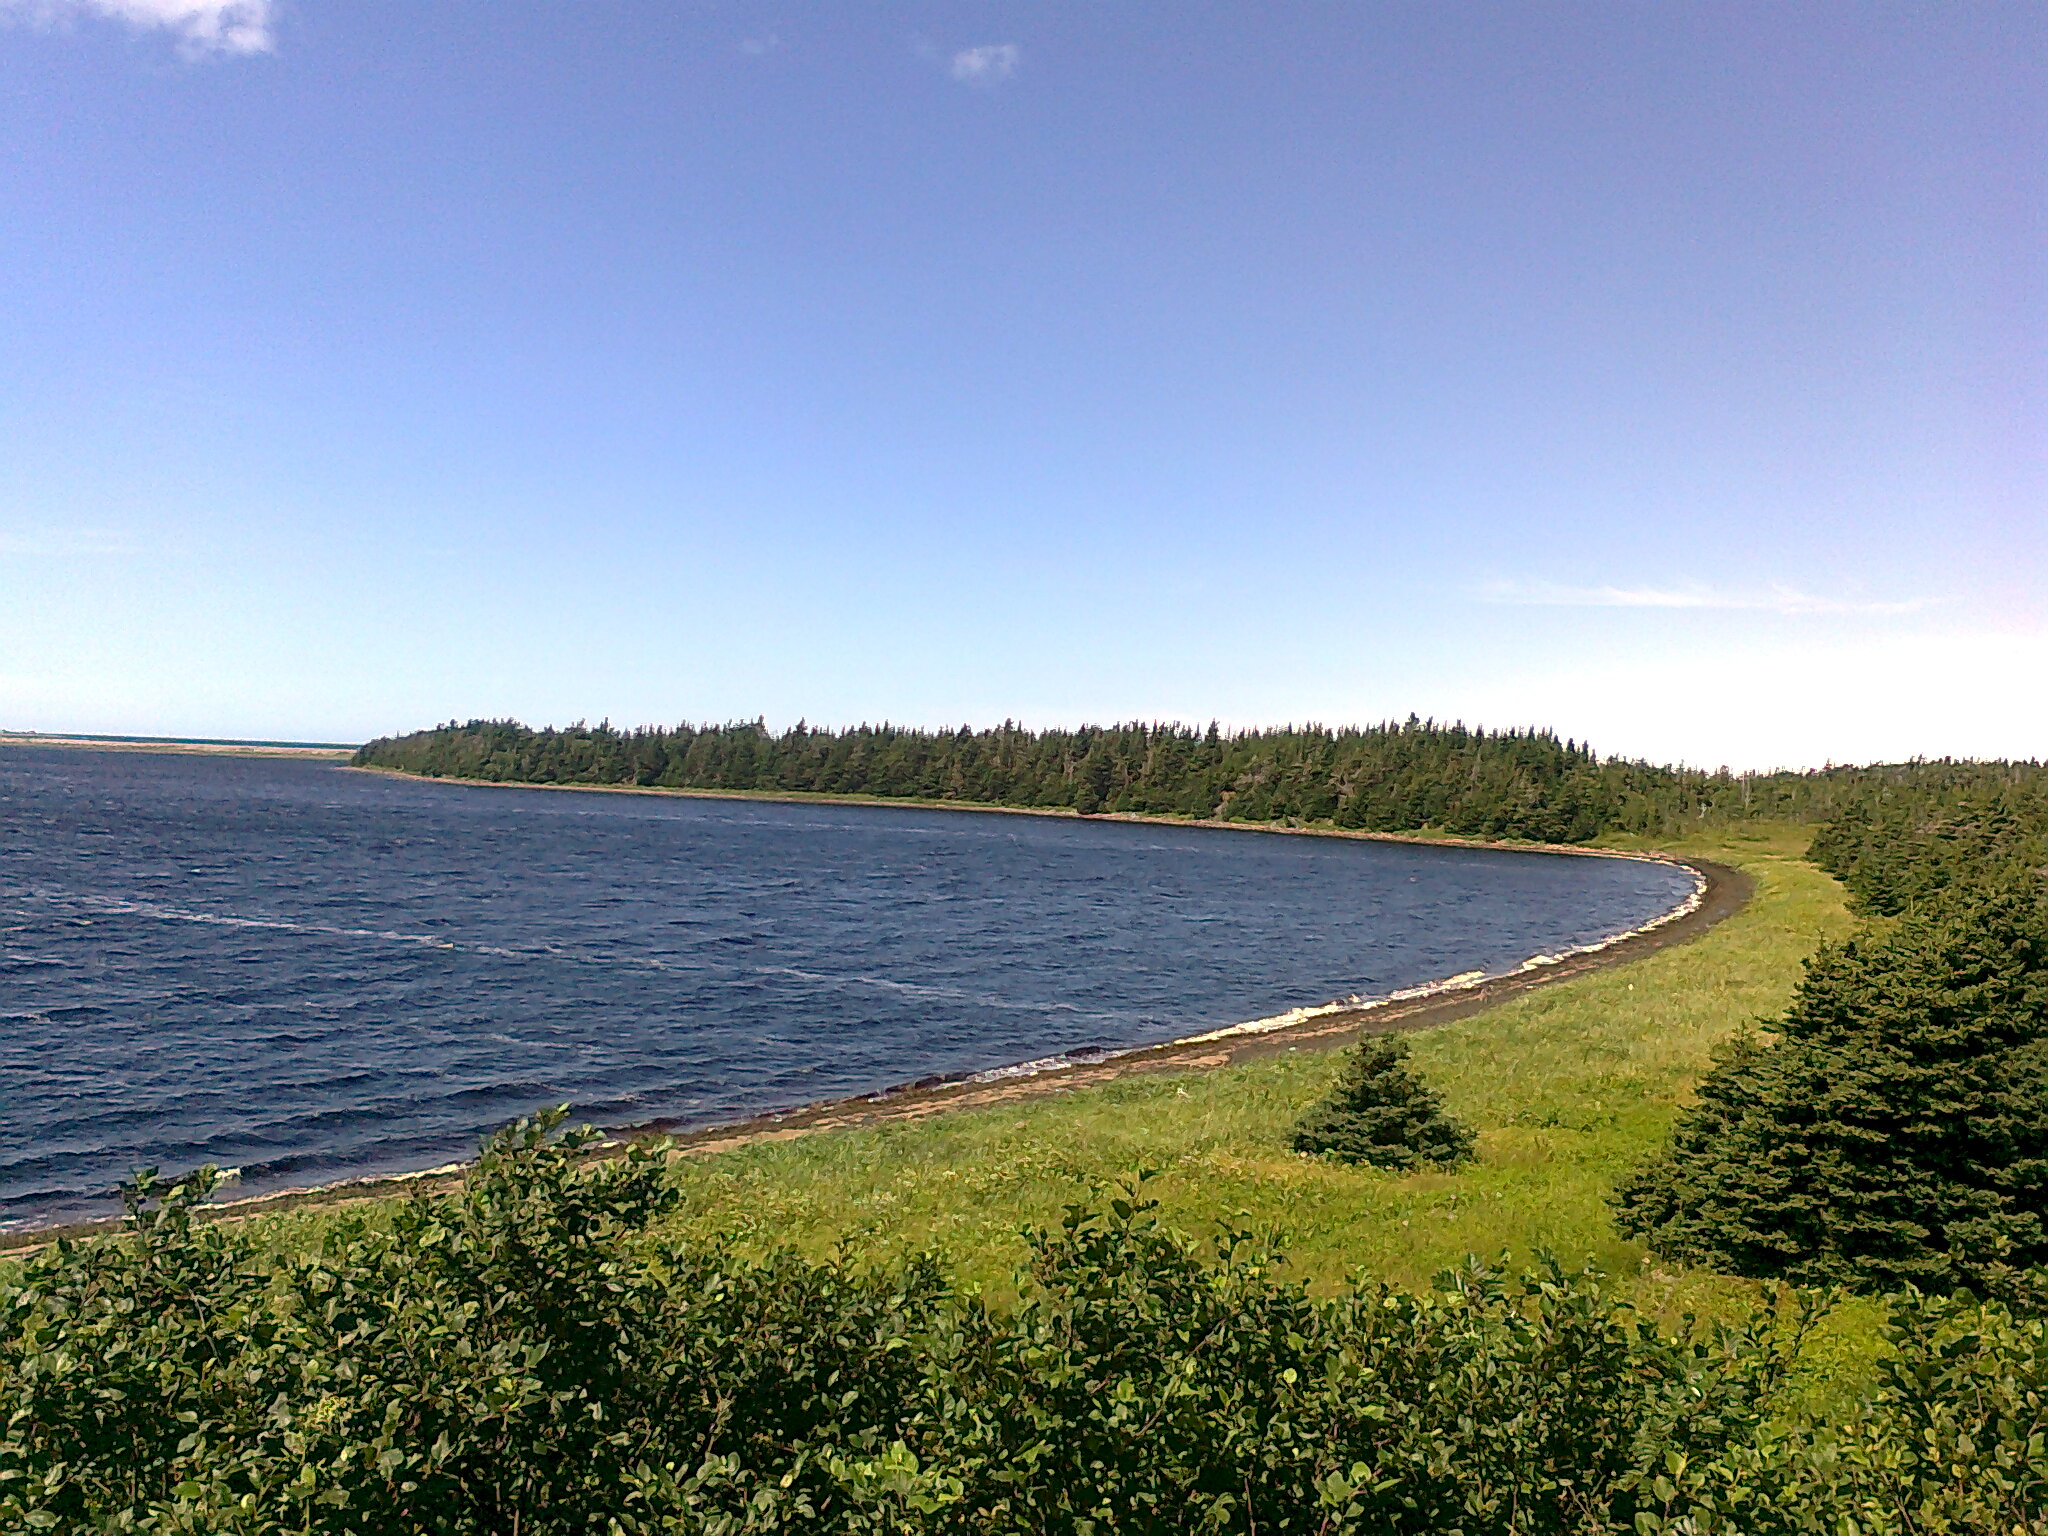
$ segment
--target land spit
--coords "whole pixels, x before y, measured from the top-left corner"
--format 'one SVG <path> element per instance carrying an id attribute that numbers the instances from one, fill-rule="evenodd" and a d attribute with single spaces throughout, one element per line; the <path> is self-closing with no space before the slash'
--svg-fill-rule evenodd
<path id="1" fill-rule="evenodd" d="M 347 745 L 226 740 L 73 736 L 0 730 L 0 745 L 48 746 L 83 750 L 269 758 L 346 763 L 356 749 Z"/>

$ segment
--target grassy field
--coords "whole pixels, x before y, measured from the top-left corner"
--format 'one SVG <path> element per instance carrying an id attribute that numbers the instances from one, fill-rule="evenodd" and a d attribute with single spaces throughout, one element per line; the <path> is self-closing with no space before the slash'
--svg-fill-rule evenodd
<path id="1" fill-rule="evenodd" d="M 752 1146 L 707 1157 L 686 1167 L 688 1229 L 737 1235 L 744 1244 L 824 1250 L 848 1235 L 885 1250 L 941 1249 L 960 1278 L 1001 1291 L 1023 1253 L 1023 1227 L 1057 1220 L 1063 1206 L 1142 1168 L 1159 1170 L 1151 1187 L 1173 1224 L 1200 1233 L 1220 1220 L 1278 1235 L 1298 1273 L 1326 1285 L 1357 1271 L 1412 1285 L 1473 1253 L 1525 1260 L 1541 1249 L 1616 1273 L 1655 1311 L 1695 1306 L 1720 1311 L 1737 1298 L 1729 1285 L 1701 1275 L 1663 1275 L 1613 1229 L 1604 1199 L 1619 1174 L 1654 1149 L 1717 1041 L 1784 1008 L 1805 954 L 1849 925 L 1838 884 L 1801 860 L 1810 829 L 1772 826 L 1659 846 L 1745 868 L 1758 882 L 1751 905 L 1695 942 L 1556 986 L 1413 1038 L 1416 1063 L 1481 1135 L 1476 1163 L 1456 1171 L 1397 1176 L 1306 1159 L 1286 1145 L 1294 1120 L 1327 1089 L 1337 1057 L 1306 1052 L 1222 1070 L 1135 1078 L 1006 1107 Z"/>

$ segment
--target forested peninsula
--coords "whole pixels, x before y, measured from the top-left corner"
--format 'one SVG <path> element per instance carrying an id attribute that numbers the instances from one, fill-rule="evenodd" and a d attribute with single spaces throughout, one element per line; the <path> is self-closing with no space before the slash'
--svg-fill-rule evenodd
<path id="1" fill-rule="evenodd" d="M 925 730 L 885 724 L 835 731 L 802 724 L 776 734 L 759 722 L 621 730 L 605 724 L 536 729 L 511 721 L 473 720 L 368 742 L 355 753 L 353 764 L 432 777 L 511 783 L 855 796 L 1108 814 L 1127 813 L 1570 844 L 1618 834 L 1658 835 L 1746 821 L 1824 823 L 1813 855 L 1874 910 L 1889 913 L 1971 871 L 2048 863 L 2048 766 L 2032 762 L 1927 762 L 1758 773 L 1665 766 L 1597 754 L 1592 747 L 1545 730 L 1486 730 L 1414 718 L 1339 730 L 1313 726 L 1237 731 L 1155 723 L 1033 731 L 1008 723 L 993 729 Z"/>
<path id="2" fill-rule="evenodd" d="M 767 793 L 832 794 L 1099 813 L 1131 813 L 1263 823 L 1325 824 L 1370 832 L 1433 831 L 1462 837 L 1577 843 L 1609 833 L 1655 833 L 1730 819 L 1820 820 L 1891 770 L 1833 769 L 1812 773 L 1735 774 L 1600 757 L 1591 747 L 1544 730 L 1485 730 L 1412 718 L 1404 722 L 1336 729 L 1313 726 L 1237 731 L 1156 723 L 1032 731 L 1010 723 L 992 729 L 924 730 L 884 724 L 834 731 L 801 724 L 776 734 L 759 722 L 619 730 L 607 724 L 535 729 L 510 721 L 475 720 L 372 741 L 355 753 L 354 765 L 439 777 L 511 783 L 618 786 Z"/>

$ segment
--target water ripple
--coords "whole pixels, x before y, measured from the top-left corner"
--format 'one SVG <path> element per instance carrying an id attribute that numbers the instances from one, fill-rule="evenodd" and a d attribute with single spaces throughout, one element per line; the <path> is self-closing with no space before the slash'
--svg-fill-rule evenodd
<path id="1" fill-rule="evenodd" d="M 943 1074 L 1178 1037 L 1352 994 L 1377 995 L 1473 969 L 1500 970 L 1635 926 L 1685 896 L 1682 873 L 1642 863 L 933 811 L 473 789 L 360 775 L 313 763 L 0 747 L 0 1225 L 107 1210 L 115 1184 L 138 1166 L 237 1165 L 247 1189 L 446 1163 L 507 1118 L 562 1100 L 611 1123 L 662 1117 L 702 1123 Z"/>

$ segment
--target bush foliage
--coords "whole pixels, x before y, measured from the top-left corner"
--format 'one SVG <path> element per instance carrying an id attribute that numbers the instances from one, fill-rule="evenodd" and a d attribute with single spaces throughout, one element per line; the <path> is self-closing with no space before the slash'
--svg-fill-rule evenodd
<path id="1" fill-rule="evenodd" d="M 1423 1164 L 1451 1165 L 1471 1157 L 1475 1134 L 1444 1111 L 1441 1097 L 1410 1070 L 1408 1043 L 1393 1035 L 1368 1036 L 1348 1052 L 1341 1074 L 1329 1097 L 1303 1118 L 1292 1140 L 1296 1150 L 1398 1171 L 1407 1171 Z"/>
<path id="2" fill-rule="evenodd" d="M 1896 1356 L 1863 1409 L 1833 1430 L 1796 1412 L 1796 1355 L 1824 1302 L 1788 1292 L 1748 1329 L 1659 1328 L 1607 1293 L 1597 1276 L 1551 1268 L 1516 1279 L 1476 1266 L 1419 1295 L 1364 1284 L 1322 1300 L 1290 1280 L 1268 1244 L 1231 1230 L 1202 1245 L 1160 1227 L 1139 1184 L 1038 1234 L 1014 1307 L 952 1292 L 935 1263 L 751 1258 L 658 1235 L 680 1187 L 651 1147 L 597 1163 L 536 1120 L 495 1138 L 460 1193 L 416 1198 L 385 1225 L 338 1221 L 317 1253 L 269 1255 L 251 1228 L 194 1221 L 208 1178 L 137 1187 L 127 1237 L 50 1247 L 0 1289 L 0 1530 L 442 1533 L 1063 1532 L 1647 1533 L 1967 1530 L 2040 1533 L 2048 1347 L 2039 1318 L 1957 1298 L 1899 1303 Z"/>

